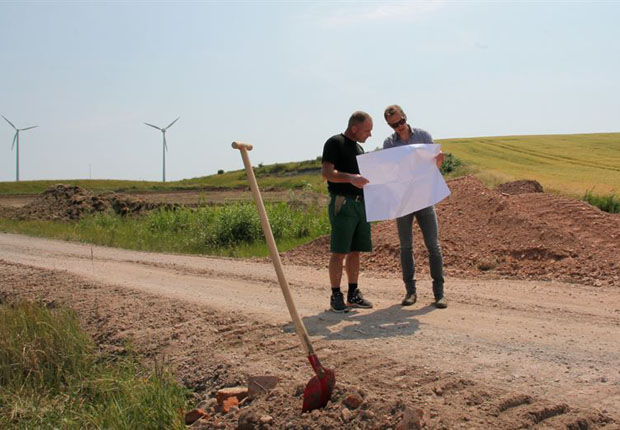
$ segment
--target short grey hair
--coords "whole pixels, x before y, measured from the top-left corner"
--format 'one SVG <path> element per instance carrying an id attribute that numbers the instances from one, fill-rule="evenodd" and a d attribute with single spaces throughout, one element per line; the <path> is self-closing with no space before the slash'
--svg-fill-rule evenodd
<path id="1" fill-rule="evenodd" d="M 353 113 L 349 119 L 348 124 L 348 129 L 355 125 L 358 125 L 369 119 L 371 119 L 371 117 L 368 113 L 361 111 L 357 111 Z"/>

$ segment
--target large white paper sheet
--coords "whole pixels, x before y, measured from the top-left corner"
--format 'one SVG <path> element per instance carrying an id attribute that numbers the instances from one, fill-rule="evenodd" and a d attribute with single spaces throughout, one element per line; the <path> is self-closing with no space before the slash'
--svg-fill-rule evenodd
<path id="1" fill-rule="evenodd" d="M 367 220 L 374 221 L 393 219 L 438 203 L 449 195 L 450 191 L 435 163 L 435 157 L 440 153 L 440 144 L 411 144 L 368 153 L 356 156 L 361 175 L 367 178 L 369 182 L 364 188 L 364 198 Z"/>

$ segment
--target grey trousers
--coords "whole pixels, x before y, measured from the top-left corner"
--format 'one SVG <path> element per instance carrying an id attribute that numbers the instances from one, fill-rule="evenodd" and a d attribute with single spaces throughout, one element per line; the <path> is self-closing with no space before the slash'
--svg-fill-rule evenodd
<path id="1" fill-rule="evenodd" d="M 402 275 L 405 286 L 408 292 L 412 293 L 416 293 L 415 276 L 415 264 L 413 252 L 413 218 L 417 219 L 418 224 L 421 230 L 426 247 L 429 253 L 429 259 L 431 276 L 433 280 L 433 292 L 436 300 L 440 299 L 444 294 L 443 261 L 439 240 L 439 234 L 437 218 L 434 206 L 431 206 L 396 219 L 400 245 L 400 251 Z"/>

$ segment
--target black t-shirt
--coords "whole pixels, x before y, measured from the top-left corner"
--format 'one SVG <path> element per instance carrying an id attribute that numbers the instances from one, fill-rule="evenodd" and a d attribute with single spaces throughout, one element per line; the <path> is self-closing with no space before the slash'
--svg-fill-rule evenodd
<path id="1" fill-rule="evenodd" d="M 350 139 L 343 134 L 339 134 L 328 139 L 324 146 L 323 150 L 322 161 L 333 163 L 335 170 L 342 172 L 354 174 L 359 174 L 359 168 L 357 163 L 356 156 L 364 153 L 363 148 L 356 142 Z M 350 195 L 363 195 L 363 190 L 350 183 L 336 183 L 328 181 L 328 189 L 331 194 Z"/>

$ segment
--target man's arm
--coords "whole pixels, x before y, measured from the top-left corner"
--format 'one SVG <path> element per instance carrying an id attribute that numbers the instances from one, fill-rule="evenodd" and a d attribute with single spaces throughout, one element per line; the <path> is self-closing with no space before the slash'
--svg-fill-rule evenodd
<path id="1" fill-rule="evenodd" d="M 436 164 L 438 168 L 441 168 L 441 166 L 444 160 L 445 156 L 445 155 L 441 150 L 435 158 Z M 426 135 L 425 140 L 429 143 L 435 143 L 431 135 L 431 134 L 426 131 L 422 130 L 422 132 Z"/>
<path id="2" fill-rule="evenodd" d="M 438 168 L 441 168 L 441 166 L 444 160 L 445 156 L 445 155 L 441 150 L 438 155 L 435 158 L 436 164 Z"/>
<path id="3" fill-rule="evenodd" d="M 366 178 L 358 174 L 353 174 L 337 171 L 333 163 L 326 161 L 322 163 L 322 177 L 326 180 L 330 182 L 337 183 L 350 183 L 358 188 L 361 188 L 369 182 Z"/>

